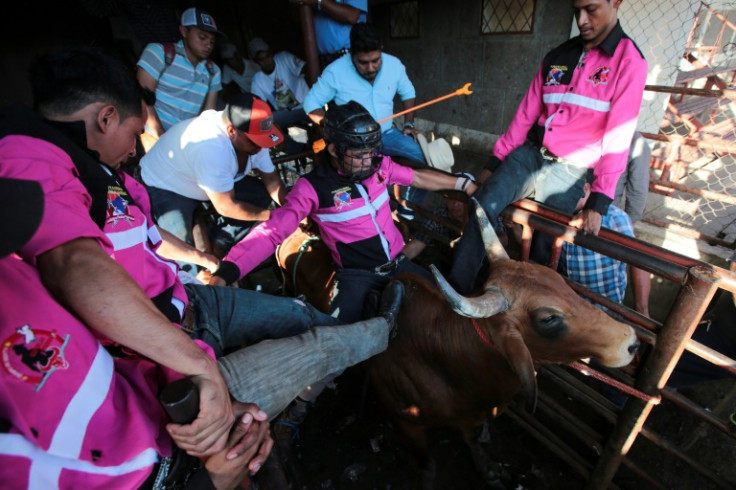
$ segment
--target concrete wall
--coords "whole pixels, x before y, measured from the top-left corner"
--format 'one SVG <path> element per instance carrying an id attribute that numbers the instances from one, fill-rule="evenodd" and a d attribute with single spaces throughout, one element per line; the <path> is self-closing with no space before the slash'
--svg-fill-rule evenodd
<path id="1" fill-rule="evenodd" d="M 403 61 L 417 90 L 417 103 L 454 91 L 467 82 L 472 82 L 473 95 L 441 102 L 418 113 L 420 128 L 433 130 L 443 136 L 457 136 L 464 147 L 475 151 L 488 152 L 497 138 L 508 126 L 545 53 L 577 32 L 572 9 L 565 0 L 537 0 L 532 34 L 480 35 L 481 1 L 477 0 L 449 2 L 438 0 L 424 0 L 419 3 L 420 15 L 419 21 L 420 35 L 417 39 L 389 39 L 390 2 L 371 2 L 371 19 L 384 33 L 386 52 L 396 55 Z M 700 3 L 696 0 L 670 0 L 666 1 L 625 1 L 620 8 L 619 17 L 624 28 L 636 41 L 649 63 L 648 84 L 673 85 L 694 16 Z M 639 129 L 656 133 L 669 96 L 645 91 Z"/>
<path id="2" fill-rule="evenodd" d="M 425 101 L 451 92 L 471 81 L 472 95 L 453 98 L 422 110 L 417 116 L 423 119 L 486 133 L 501 134 L 510 122 L 545 52 L 568 38 L 572 12 L 569 8 L 559 8 L 559 0 L 538 0 L 534 18 L 534 34 L 480 35 L 481 0 L 447 2 L 442 0 L 422 0 L 420 4 L 420 35 L 418 39 L 405 39 L 393 40 L 388 38 L 390 5 L 371 5 L 371 19 L 384 33 L 386 52 L 398 56 L 407 67 L 408 73 L 417 89 L 417 102 Z"/>

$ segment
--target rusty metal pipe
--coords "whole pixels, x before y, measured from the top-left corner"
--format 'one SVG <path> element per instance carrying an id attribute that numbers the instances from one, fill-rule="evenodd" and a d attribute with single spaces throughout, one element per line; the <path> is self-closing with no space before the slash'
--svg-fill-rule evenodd
<path id="1" fill-rule="evenodd" d="M 691 267 L 702 266 L 713 268 L 721 277 L 720 288 L 736 293 L 736 272 L 706 263 L 641 241 L 631 237 L 604 229 L 600 230 L 599 237 L 624 246 L 629 249 L 643 252 L 647 257 L 652 256 L 646 260 L 664 261 L 673 265 L 681 266 L 681 272 Z M 502 216 L 522 224 L 530 224 L 528 217 L 534 213 L 550 221 L 561 224 L 565 227 L 574 235 L 578 230 L 568 225 L 571 216 L 547 208 L 531 200 L 525 199 L 512 204 L 502 212 Z M 677 282 L 681 282 L 684 277 L 684 273 L 676 279 L 670 276 L 665 276 L 650 269 L 647 264 L 623 258 L 619 259 L 640 268 Z M 515 214 L 517 209 L 527 211 L 526 213 Z M 671 266 L 666 269 L 674 271 Z M 546 231 L 551 234 L 558 235 L 555 233 Z"/>
<path id="2" fill-rule="evenodd" d="M 635 388 L 654 397 L 665 384 L 685 348 L 686 342 L 691 336 L 717 288 L 720 278 L 713 268 L 700 266 L 691 268 L 665 321 L 656 344 L 643 365 Z M 629 398 L 591 476 L 586 486 L 588 490 L 607 488 L 621 463 L 622 457 L 626 455 L 635 440 L 651 410 L 653 405 L 635 398 Z"/>
<path id="3" fill-rule="evenodd" d="M 602 230 L 599 236 L 585 235 L 579 230 L 569 225 L 560 223 L 515 207 L 507 207 L 502 214 L 507 217 L 511 217 L 515 222 L 531 225 L 535 229 L 556 237 L 560 237 L 566 241 L 575 243 L 618 260 L 621 260 L 675 282 L 681 282 L 686 273 L 687 268 L 668 260 L 664 260 L 661 256 L 665 255 L 663 249 L 656 255 L 651 255 L 641 250 L 630 247 L 621 243 L 619 237 L 625 236 L 614 232 Z"/>

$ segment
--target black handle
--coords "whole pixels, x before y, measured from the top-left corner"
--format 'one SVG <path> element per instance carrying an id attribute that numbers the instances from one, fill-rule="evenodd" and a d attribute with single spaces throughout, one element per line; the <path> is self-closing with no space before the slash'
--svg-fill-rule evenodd
<path id="1" fill-rule="evenodd" d="M 180 424 L 188 424 L 193 422 L 197 417 L 199 410 L 199 395 L 196 386 L 186 377 L 168 384 L 159 395 L 159 400 L 169 416 L 172 422 Z"/>

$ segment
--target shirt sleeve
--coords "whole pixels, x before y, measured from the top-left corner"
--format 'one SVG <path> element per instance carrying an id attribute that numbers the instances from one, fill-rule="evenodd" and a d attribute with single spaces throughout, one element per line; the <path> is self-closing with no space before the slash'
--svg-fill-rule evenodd
<path id="1" fill-rule="evenodd" d="M 636 49 L 632 49 L 631 55 L 620 63 L 620 75 L 617 80 L 616 89 L 612 98 L 602 142 L 601 157 L 594 169 L 595 179 L 592 186 L 591 195 L 584 208 L 603 211 L 613 200 L 617 183 L 620 175 L 626 167 L 630 147 L 638 119 L 641 104 L 647 75 L 647 64 Z"/>
<path id="2" fill-rule="evenodd" d="M 406 68 L 401 62 L 397 60 L 398 67 L 399 71 L 399 76 L 398 80 L 397 91 L 402 101 L 416 97 L 416 93 L 415 89 L 406 72 Z"/>
<path id="3" fill-rule="evenodd" d="M 158 43 L 151 43 L 147 45 L 142 53 L 140 58 L 137 63 L 137 66 L 143 69 L 157 81 L 165 67 L 165 62 L 163 45 Z"/>
<path id="4" fill-rule="evenodd" d="M 233 264 L 237 269 L 235 279 L 241 279 L 272 254 L 281 243 L 298 227 L 300 222 L 314 210 L 317 209 L 318 199 L 315 191 L 306 179 L 299 179 L 286 197 L 284 205 L 273 210 L 270 219 L 261 223 L 250 231 L 246 237 L 234 246 L 222 261 L 228 263 L 220 269 L 231 271 Z M 231 283 L 234 277 L 227 277 L 227 275 L 216 273 Z"/>
<path id="5" fill-rule="evenodd" d="M 251 157 L 251 162 L 252 168 L 259 170 L 265 173 L 271 173 L 275 171 L 275 167 L 273 163 L 271 158 L 270 153 L 267 148 L 263 148 L 256 154 Z"/>
<path id="6" fill-rule="evenodd" d="M 333 70 L 328 67 L 322 74 L 317 81 L 312 87 L 305 98 L 303 105 L 304 111 L 308 114 L 317 109 L 321 109 L 326 104 L 335 98 L 337 92 Z"/>
<path id="7" fill-rule="evenodd" d="M 293 54 L 289 53 L 285 53 L 286 56 L 284 57 L 288 64 L 289 71 L 293 74 L 293 76 L 298 78 L 300 75 L 302 70 L 306 63 L 302 60 Z"/>
<path id="8" fill-rule="evenodd" d="M 640 220 L 643 215 L 649 188 L 649 170 L 651 153 L 651 149 L 645 138 L 636 132 L 632 145 L 627 166 L 625 189 L 625 210 L 633 222 Z"/>
<path id="9" fill-rule="evenodd" d="M 407 186 L 411 185 L 414 180 L 414 171 L 412 168 L 398 164 L 389 157 L 384 155 L 381 165 L 381 170 L 386 172 L 388 176 L 388 181 L 392 184 Z"/>
<path id="10" fill-rule="evenodd" d="M 273 107 L 275 107 L 275 100 L 272 93 L 271 88 L 267 88 L 267 79 L 261 72 L 257 72 L 254 76 L 251 82 L 251 92 L 258 97 L 264 101 L 268 103 Z"/>
<path id="11" fill-rule="evenodd" d="M 362 12 L 367 13 L 368 11 L 368 0 L 347 0 L 342 3 L 344 3 L 362 11 Z"/>
<path id="12" fill-rule="evenodd" d="M 218 92 L 222 90 L 222 78 L 221 71 L 218 65 L 212 62 L 213 72 L 211 81 L 209 85 L 209 89 L 208 93 Z"/>
<path id="13" fill-rule="evenodd" d="M 44 212 L 39 228 L 30 240 L 20 249 L 20 255 L 31 264 L 35 264 L 37 257 L 43 253 L 72 240 L 79 238 L 92 238 L 98 241 L 107 252 L 111 252 L 111 244 L 100 228 L 94 223 L 89 214 L 91 198 L 78 178 L 76 168 L 67 154 L 59 148 L 48 142 L 27 136 L 7 136 L 0 141 L 0 176 L 40 182 L 44 193 Z M 33 156 L 29 156 L 26 148 L 34 148 Z"/>
<path id="14" fill-rule="evenodd" d="M 528 132 L 539 118 L 543 111 L 542 86 L 542 66 L 532 81 L 508 129 L 499 139 L 495 144 L 493 150 L 493 155 L 503 162 L 509 154 L 524 143 Z"/>

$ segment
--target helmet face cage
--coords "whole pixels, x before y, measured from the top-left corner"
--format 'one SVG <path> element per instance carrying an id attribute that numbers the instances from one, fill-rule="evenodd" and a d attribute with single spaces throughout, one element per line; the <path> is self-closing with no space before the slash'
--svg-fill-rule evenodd
<path id="1" fill-rule="evenodd" d="M 336 106 L 327 112 L 324 130 L 326 140 L 335 145 L 339 169 L 354 182 L 364 180 L 376 172 L 381 162 L 381 158 L 375 155 L 381 153 L 381 128 L 365 108 L 356 102 L 352 101 L 342 106 Z M 356 158 L 347 155 L 347 150 L 358 152 L 370 151 L 372 155 L 370 165 L 363 163 L 359 171 L 354 171 L 352 165 L 345 160 L 349 158 Z"/>

